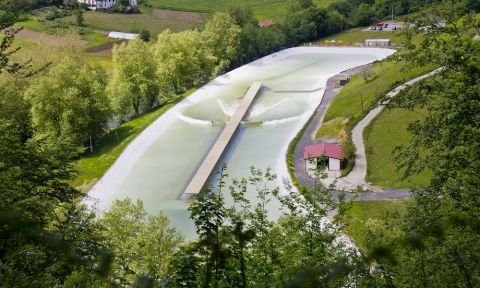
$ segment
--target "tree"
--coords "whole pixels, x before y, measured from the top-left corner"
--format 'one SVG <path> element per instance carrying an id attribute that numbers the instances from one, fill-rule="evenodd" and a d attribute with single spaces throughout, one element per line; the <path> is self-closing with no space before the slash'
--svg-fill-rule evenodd
<path id="1" fill-rule="evenodd" d="M 183 239 L 175 229 L 169 227 L 169 222 L 167 217 L 161 214 L 157 216 L 148 215 L 144 209 L 143 204 L 140 200 L 134 203 L 129 199 L 123 200 L 116 200 L 109 211 L 105 213 L 103 217 L 99 222 L 102 227 L 101 231 L 108 245 L 112 250 L 115 255 L 112 264 L 113 274 L 112 272 L 113 282 L 131 286 L 138 281 L 150 281 L 156 285 L 160 283 L 166 278 L 166 274 L 169 269 L 174 256 Z"/>
<path id="2" fill-rule="evenodd" d="M 292 14 L 287 17 L 284 24 L 285 33 L 291 45 L 297 45 L 303 42 L 309 41 L 314 39 L 317 35 L 317 27 L 314 21 L 308 17 L 307 16 L 307 10 L 303 10 Z"/>
<path id="3" fill-rule="evenodd" d="M 80 63 L 71 58 L 66 58 L 63 62 L 54 66 L 44 75 L 40 76 L 32 82 L 25 94 L 31 106 L 32 121 L 35 133 L 35 138 L 58 153 L 62 151 L 74 151 L 90 137 L 97 137 L 102 135 L 110 115 L 109 103 L 105 93 L 106 77 L 104 71 L 97 67 L 92 67 L 87 64 Z"/>
<path id="4" fill-rule="evenodd" d="M 43 148 L 32 138 L 33 133 L 28 101 L 22 97 L 24 82 L 4 75 L 0 82 L 0 165 L 0 227 L 0 282 L 6 287 L 61 286 L 71 274 L 80 271 L 89 276 L 83 280 L 84 285 L 89 285 L 87 279 L 101 279 L 108 267 L 108 261 L 102 256 L 107 254 L 92 225 L 92 216 L 81 207 L 74 205 L 81 193 L 68 185 L 73 170 L 71 165 Z"/>
<path id="5" fill-rule="evenodd" d="M 136 115 L 157 104 L 161 101 L 158 97 L 159 91 L 155 69 L 155 64 L 153 55 L 148 45 L 138 38 L 134 40 L 115 46 L 113 50 L 113 70 L 111 78 L 107 88 L 109 97 L 117 117 L 121 119 L 130 114 Z"/>
<path id="6" fill-rule="evenodd" d="M 361 71 L 361 75 L 364 81 L 367 82 L 374 74 L 374 70 L 373 72 L 372 66 L 367 66 Z"/>
<path id="7" fill-rule="evenodd" d="M 214 70 L 215 58 L 211 53 L 211 51 L 204 42 L 201 32 L 194 30 L 185 31 L 177 33 L 173 33 L 168 29 L 159 35 L 157 43 L 153 47 L 153 51 L 156 62 L 156 74 L 159 82 L 161 94 L 167 97 L 183 92 L 191 88 L 196 84 L 204 82 L 212 76 Z"/>
<path id="8" fill-rule="evenodd" d="M 234 21 L 236 25 L 242 27 L 247 24 L 257 25 L 257 21 L 255 18 L 254 13 L 252 7 L 245 4 L 235 3 L 227 7 L 226 12 L 231 16 Z"/>
<path id="9" fill-rule="evenodd" d="M 222 12 L 215 13 L 205 26 L 205 28 L 202 32 L 202 38 L 207 48 L 215 58 L 215 69 L 214 76 L 230 67 L 231 62 L 238 56 L 238 49 L 240 38 L 240 34 L 241 30 L 239 26 L 235 24 L 235 23 L 231 16 Z"/>
<path id="10" fill-rule="evenodd" d="M 149 42 L 151 36 L 149 31 L 145 29 L 144 29 L 140 31 L 139 38 L 145 42 Z"/>
<path id="11" fill-rule="evenodd" d="M 369 5 L 365 3 L 361 3 L 353 12 L 353 21 L 354 25 L 359 26 L 364 26 L 370 24 L 372 16 L 372 11 L 370 5 Z"/>
<path id="12" fill-rule="evenodd" d="M 399 231 L 400 236 L 392 241 L 395 245 L 372 246 L 372 250 L 390 251 L 389 256 L 376 258 L 392 276 L 392 282 L 394 286 L 450 287 L 454 286 L 473 287 L 480 285 L 480 268 L 476 261 L 480 256 L 480 244 L 478 234 L 478 219 L 480 203 L 477 196 L 480 185 L 478 174 L 480 160 L 478 155 L 480 136 L 480 122 L 477 116 L 480 111 L 480 83 L 479 58 L 480 42 L 474 39 L 478 32 L 478 20 L 474 14 L 465 14 L 464 4 L 453 1 L 448 1 L 424 10 L 415 22 L 416 27 L 431 25 L 432 29 L 428 34 L 413 29 L 405 32 L 409 40 L 421 33 L 418 42 L 407 41 L 408 45 L 401 57 L 417 65 L 432 63 L 444 67 L 442 72 L 410 88 L 390 101 L 388 105 L 422 112 L 423 117 L 409 126 L 411 141 L 408 146 L 398 147 L 394 153 L 400 170 L 408 176 L 428 168 L 432 174 L 431 183 L 427 186 L 413 189 L 413 200 L 408 204 L 406 215 L 387 226 L 375 236 L 381 235 L 383 231 Z M 438 21 L 446 20 L 447 26 L 443 27 L 436 25 Z"/>
<path id="13" fill-rule="evenodd" d="M 278 187 L 273 186 L 272 182 L 277 177 L 268 170 L 263 171 L 251 167 L 251 177 L 235 180 L 227 187 L 226 170 L 222 171 L 216 192 L 209 188 L 202 191 L 189 209 L 200 239 L 187 246 L 179 255 L 171 273 L 177 273 L 168 286 L 177 287 L 193 286 L 214 287 L 267 287 L 306 282 L 300 271 L 307 270 L 312 273 L 312 287 L 338 287 L 346 284 L 346 274 L 351 271 L 344 259 L 351 253 L 339 243 L 335 243 L 336 235 L 333 226 L 323 221 L 327 212 L 316 201 L 329 207 L 338 205 L 330 196 L 328 190 L 319 187 L 302 195 L 293 191 L 287 186 L 288 196 L 280 196 Z M 273 221 L 269 216 L 269 209 L 273 201 L 279 201 L 282 213 L 280 219 Z M 224 199 L 226 192 L 232 200 L 231 205 L 227 205 Z M 256 199 L 250 202 L 246 193 L 256 195 Z M 332 268 L 342 264 L 342 268 Z"/>
<path id="14" fill-rule="evenodd" d="M 311 7 L 314 5 L 312 1 L 313 0 L 289 0 L 287 3 L 287 11 L 290 12 L 297 12 Z"/>
<path id="15" fill-rule="evenodd" d="M 84 11 L 80 10 L 76 13 L 76 22 L 78 26 L 84 26 L 84 21 L 83 12 Z"/>

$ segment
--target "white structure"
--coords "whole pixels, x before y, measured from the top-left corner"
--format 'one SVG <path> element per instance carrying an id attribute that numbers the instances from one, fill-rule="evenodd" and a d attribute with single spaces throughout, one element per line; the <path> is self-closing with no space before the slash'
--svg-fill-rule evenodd
<path id="1" fill-rule="evenodd" d="M 332 143 L 328 143 L 320 142 L 320 143 L 311 145 L 307 145 L 304 149 L 304 154 L 305 168 L 308 174 L 313 177 L 316 171 L 321 170 L 325 168 L 329 171 L 340 171 L 342 168 L 342 162 L 344 158 L 343 151 L 341 145 Z"/>
<path id="2" fill-rule="evenodd" d="M 132 40 L 138 37 L 140 35 L 138 34 L 129 33 L 117 32 L 113 32 L 115 31 L 108 33 L 108 38 L 110 38 L 122 40 Z"/>
<path id="3" fill-rule="evenodd" d="M 365 47 L 389 47 L 390 45 L 390 39 L 366 39 L 365 42 Z"/>
<path id="4" fill-rule="evenodd" d="M 83 3 L 88 5 L 90 9 L 94 10 L 99 9 L 108 9 L 116 5 L 118 0 L 77 0 L 78 3 Z M 129 5 L 132 6 L 136 6 L 138 5 L 138 1 L 136 0 L 129 0 Z"/>

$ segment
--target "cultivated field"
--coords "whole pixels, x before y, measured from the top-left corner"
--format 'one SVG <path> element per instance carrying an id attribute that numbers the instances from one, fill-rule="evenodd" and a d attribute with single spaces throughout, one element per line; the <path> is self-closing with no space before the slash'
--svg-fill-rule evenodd
<path id="1" fill-rule="evenodd" d="M 154 9 L 149 9 L 140 14 L 131 14 L 109 13 L 90 11 L 84 13 L 84 22 L 87 27 L 107 31 L 138 32 L 144 29 L 149 31 L 154 38 L 165 29 L 169 29 L 173 31 L 178 31 L 185 30 L 200 26 L 205 21 L 206 17 L 204 14 L 193 12 L 169 11 Z M 71 25 L 76 25 L 75 16 L 69 16 L 56 20 Z"/>
<path id="2" fill-rule="evenodd" d="M 225 9 L 232 4 L 232 0 L 198 0 L 194 1 L 188 0 L 145 0 L 150 5 L 159 8 L 166 8 L 175 10 L 194 11 L 204 12 L 208 13 L 216 11 L 220 11 Z M 256 16 L 260 20 L 267 19 L 282 20 L 286 14 L 286 0 L 264 0 L 260 1 L 256 0 L 242 0 L 234 2 L 247 4 L 248 6 L 252 7 Z M 314 0 L 314 3 L 321 7 L 326 7 L 337 0 Z"/>

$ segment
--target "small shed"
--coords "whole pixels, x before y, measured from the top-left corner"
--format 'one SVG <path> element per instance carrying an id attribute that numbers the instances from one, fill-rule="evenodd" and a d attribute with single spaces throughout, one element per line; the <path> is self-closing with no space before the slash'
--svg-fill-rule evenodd
<path id="1" fill-rule="evenodd" d="M 389 47 L 390 45 L 390 39 L 366 39 L 365 42 L 365 47 Z"/>
<path id="2" fill-rule="evenodd" d="M 138 37 L 139 35 L 140 34 L 129 33 L 119 32 L 115 32 L 113 31 L 108 34 L 108 38 L 118 39 L 123 40 L 132 40 Z"/>
<path id="3" fill-rule="evenodd" d="M 350 75 L 344 74 L 340 74 L 336 76 L 334 80 L 334 86 L 337 88 L 342 87 L 346 85 L 350 79 Z"/>
<path id="4" fill-rule="evenodd" d="M 319 169 L 326 168 L 330 171 L 339 171 L 342 169 L 344 158 L 343 150 L 340 144 L 320 142 L 321 143 L 306 146 L 304 150 L 304 154 L 305 168 L 307 172 L 315 171 Z"/>
<path id="5" fill-rule="evenodd" d="M 259 27 L 268 27 L 273 25 L 273 21 L 271 20 L 261 20 L 263 21 L 259 21 L 258 24 Z"/>

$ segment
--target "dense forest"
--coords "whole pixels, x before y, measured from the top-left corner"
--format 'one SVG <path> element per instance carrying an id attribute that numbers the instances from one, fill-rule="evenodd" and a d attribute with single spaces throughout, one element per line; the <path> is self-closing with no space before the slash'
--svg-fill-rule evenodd
<path id="1" fill-rule="evenodd" d="M 0 49 L 0 287 L 363 287 L 478 287 L 480 283 L 480 205 L 479 201 L 480 101 L 480 22 L 478 17 L 479 1 L 394 1 L 396 11 L 415 14 L 411 21 L 416 26 L 430 26 L 428 33 L 412 28 L 402 32 L 409 40 L 417 36 L 418 41 L 408 41 L 401 56 L 403 60 L 418 64 L 434 63 L 445 68 L 442 73 L 411 88 L 389 103 L 392 107 L 423 110 L 425 117 L 409 126 L 413 137 L 409 147 L 398 147 L 395 156 L 406 175 L 428 169 L 432 171 L 432 182 L 426 187 L 412 189 L 412 198 L 404 215 L 394 215 L 384 224 L 373 223 L 369 229 L 369 246 L 361 252 L 339 240 L 343 230 L 341 219 L 350 203 L 332 197 L 331 189 L 320 187 L 283 197 L 265 184 L 277 177 L 269 172 L 252 169 L 250 178 L 236 180 L 231 187 L 225 187 L 226 170 L 216 189 L 206 189 L 189 208 L 199 239 L 187 242 L 179 232 L 169 226 L 167 216 L 146 214 L 141 201 L 119 200 L 104 215 L 96 215 L 81 203 L 82 194 L 68 183 L 76 172 L 71 162 L 85 149 L 85 144 L 103 136 L 112 117 L 124 122 L 131 116 L 163 104 L 169 98 L 197 86 L 230 69 L 277 50 L 307 42 L 351 26 L 362 25 L 374 19 L 381 19 L 390 13 L 391 1 L 338 1 L 326 9 L 317 8 L 308 0 L 291 1 L 288 16 L 282 24 L 264 28 L 257 27 L 252 10 L 238 4 L 223 12 L 214 14 L 203 29 L 178 32 L 164 31 L 153 44 L 136 40 L 114 47 L 112 74 L 107 76 L 102 68 L 91 66 L 80 57 L 75 42 L 26 59 L 16 57 L 14 24 L 23 10 L 43 2 L 26 1 L 1 1 L 0 27 L 4 32 Z M 265 205 L 275 197 L 282 203 L 282 217 L 276 221 L 268 220 Z M 327 225 L 323 219 L 332 208 L 338 211 L 337 221 Z M 252 189 L 258 194 L 255 205 L 244 198 L 245 191 Z M 227 193 L 236 201 L 234 206 L 227 205 L 225 199 Z M 434 25 L 439 21 L 446 21 L 446 27 Z"/>

